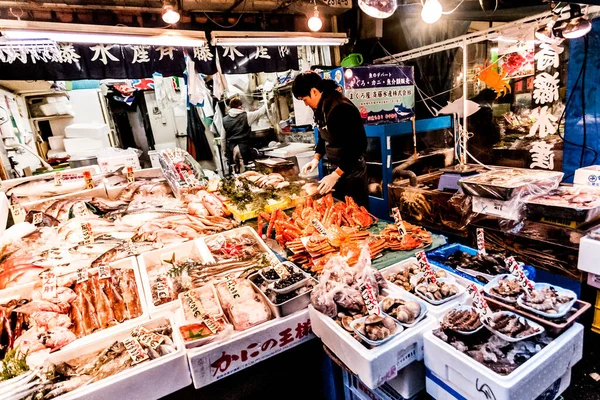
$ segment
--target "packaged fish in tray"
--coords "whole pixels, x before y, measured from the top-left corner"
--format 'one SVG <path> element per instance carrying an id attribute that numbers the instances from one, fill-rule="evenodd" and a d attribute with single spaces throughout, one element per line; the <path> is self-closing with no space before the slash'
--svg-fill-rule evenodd
<path id="1" fill-rule="evenodd" d="M 527 211 L 527 215 L 529 219 L 557 219 L 561 221 L 571 221 L 579 224 L 591 221 L 600 216 L 600 191 L 595 188 L 575 186 L 561 186 L 544 194 L 529 197 L 525 200 Z"/>
<path id="2" fill-rule="evenodd" d="M 180 198 L 184 195 L 189 193 L 194 190 L 207 186 L 207 180 L 200 165 L 191 155 L 184 150 L 177 148 L 173 149 L 165 149 L 160 151 L 159 156 L 160 167 L 172 190 L 176 197 Z"/>
<path id="3" fill-rule="evenodd" d="M 234 278 L 229 276 L 223 281 L 219 282 L 216 286 L 217 292 L 222 306 L 228 318 L 233 325 L 236 331 L 242 331 L 267 321 L 272 318 L 271 310 L 261 295 L 257 293 L 251 283 L 247 279 Z"/>
<path id="4" fill-rule="evenodd" d="M 523 169 L 512 169 L 509 168 L 493 170 L 458 180 L 465 194 L 501 200 L 510 200 L 516 197 L 521 198 L 525 196 L 547 192 L 557 187 L 561 181 L 564 174 L 560 172 Z"/>

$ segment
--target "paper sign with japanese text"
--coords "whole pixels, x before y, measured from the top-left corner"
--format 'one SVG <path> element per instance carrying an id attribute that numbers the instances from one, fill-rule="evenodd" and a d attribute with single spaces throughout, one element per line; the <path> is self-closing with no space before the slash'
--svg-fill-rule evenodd
<path id="1" fill-rule="evenodd" d="M 394 220 L 401 238 L 403 238 L 406 234 L 407 232 L 402 218 L 398 207 L 395 207 L 392 209 Z"/>
<path id="2" fill-rule="evenodd" d="M 58 171 L 54 173 L 54 185 L 57 186 L 62 186 L 63 182 L 63 179 L 62 172 Z"/>
<path id="3" fill-rule="evenodd" d="M 83 223 L 82 222 L 81 227 L 83 238 L 83 244 L 90 244 L 94 242 L 94 238 L 91 225 L 90 223 Z"/>
<path id="4" fill-rule="evenodd" d="M 56 298 L 57 292 L 57 278 L 55 272 L 52 270 L 48 270 L 42 274 L 42 299 L 51 299 Z"/>
<path id="5" fill-rule="evenodd" d="M 98 267 L 98 279 L 107 279 L 111 277 L 111 269 L 109 265 L 107 264 L 100 264 Z"/>
<path id="6" fill-rule="evenodd" d="M 86 189 L 92 189 L 95 187 L 92 176 L 90 171 L 85 171 L 84 170 L 83 175 L 86 185 Z"/>
<path id="7" fill-rule="evenodd" d="M 142 326 L 138 326 L 131 332 L 131 336 L 143 344 L 154 349 L 158 348 L 165 340 L 164 336 L 155 333 Z"/>
<path id="8" fill-rule="evenodd" d="M 378 302 L 377 295 L 375 288 L 373 288 L 371 284 L 365 281 L 360 287 L 361 294 L 363 298 L 369 314 L 373 314 L 380 315 L 381 313 L 381 309 Z"/>
<path id="9" fill-rule="evenodd" d="M 206 312 L 200 301 L 194 297 L 190 291 L 188 291 L 183 294 L 183 297 L 190 310 L 195 318 L 200 320 L 205 323 L 205 324 L 213 334 L 217 333 L 218 327 L 211 317 Z"/>
<path id="10" fill-rule="evenodd" d="M 516 277 L 516 279 L 526 292 L 527 294 L 531 295 L 534 290 L 534 285 L 532 281 L 527 278 L 523 270 L 512 256 L 506 259 L 505 262 L 508 268 L 512 275 Z"/>
<path id="11" fill-rule="evenodd" d="M 428 261 L 426 255 L 424 251 L 420 251 L 415 254 L 418 261 L 421 271 L 425 272 L 425 277 L 428 283 L 436 283 L 437 281 L 436 275 Z"/>
<path id="12" fill-rule="evenodd" d="M 472 283 L 466 287 L 469 294 L 473 300 L 473 308 L 477 311 L 480 316 L 481 320 L 489 325 L 493 325 L 492 320 L 492 312 L 487 303 L 487 302 L 481 292 L 474 283 Z"/>
<path id="13" fill-rule="evenodd" d="M 41 212 L 34 212 L 32 218 L 32 222 L 34 225 L 38 225 L 42 223 L 43 221 L 43 216 Z"/>
<path id="14" fill-rule="evenodd" d="M 136 338 L 132 337 L 133 336 L 129 336 L 122 341 L 126 349 L 134 364 L 142 362 L 149 359 L 149 355 L 143 348 Z"/>
<path id="15" fill-rule="evenodd" d="M 10 210 L 12 215 L 13 221 L 15 224 L 26 221 L 25 220 L 26 212 L 19 204 L 14 204 L 10 206 Z"/>
<path id="16" fill-rule="evenodd" d="M 131 166 L 127 166 L 127 179 L 128 183 L 132 183 L 135 182 L 135 176 L 133 171 L 133 167 Z"/>
<path id="17" fill-rule="evenodd" d="M 240 296 L 238 289 L 236 280 L 231 273 L 226 278 L 226 284 L 229 291 L 234 299 L 239 298 Z"/>
<path id="18" fill-rule="evenodd" d="M 485 246 L 484 229 L 482 228 L 477 228 L 476 231 L 477 241 L 477 245 L 478 253 L 484 255 L 486 254 Z"/>
<path id="19" fill-rule="evenodd" d="M 89 275 L 88 268 L 84 266 L 80 266 L 82 267 L 77 268 L 76 272 L 77 278 L 77 283 L 81 283 L 86 281 L 89 279 Z"/>

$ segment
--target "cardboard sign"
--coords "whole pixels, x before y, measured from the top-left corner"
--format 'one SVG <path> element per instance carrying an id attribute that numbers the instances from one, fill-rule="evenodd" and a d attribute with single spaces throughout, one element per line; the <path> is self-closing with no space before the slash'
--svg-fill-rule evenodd
<path id="1" fill-rule="evenodd" d="M 138 326 L 131 332 L 131 336 L 141 343 L 153 349 L 155 349 L 163 343 L 165 339 L 162 335 L 159 335 L 153 332 L 142 326 Z"/>
<path id="2" fill-rule="evenodd" d="M 437 279 L 435 273 L 428 262 L 427 258 L 424 251 L 419 251 L 416 255 L 421 270 L 425 272 L 425 277 L 428 283 L 436 283 Z"/>
<path id="3" fill-rule="evenodd" d="M 14 204 L 10 206 L 11 213 L 15 224 L 26 221 L 25 220 L 26 213 L 25 211 L 21 206 L 17 204 Z"/>
<path id="4" fill-rule="evenodd" d="M 402 218 L 398 207 L 394 207 L 392 210 L 393 216 L 401 238 L 403 238 L 406 234 L 407 232 Z"/>
<path id="5" fill-rule="evenodd" d="M 149 355 L 143 348 L 136 338 L 132 337 L 133 336 L 129 336 L 122 341 L 126 349 L 134 364 L 142 362 L 149 359 Z"/>
<path id="6" fill-rule="evenodd" d="M 55 272 L 50 270 L 42 274 L 42 299 L 51 299 L 56 298 L 57 292 L 57 278 Z"/>
<path id="7" fill-rule="evenodd" d="M 471 283 L 467 288 L 468 293 L 472 297 L 473 301 L 473 306 L 480 316 L 482 323 L 486 323 L 491 326 L 493 326 L 492 317 L 492 312 L 489 307 L 484 297 L 474 283 Z"/>
<path id="8" fill-rule="evenodd" d="M 534 286 L 533 282 L 526 277 L 524 272 L 515 259 L 511 256 L 506 259 L 505 262 L 512 275 L 515 276 L 517 281 L 521 285 L 528 295 L 532 294 L 534 290 Z"/>
<path id="9" fill-rule="evenodd" d="M 477 238 L 477 245 L 478 253 L 481 254 L 485 255 L 486 254 L 485 245 L 484 232 L 483 228 L 477 228 L 476 232 Z"/>
<path id="10" fill-rule="evenodd" d="M 369 314 L 373 314 L 380 315 L 381 313 L 381 309 L 377 300 L 377 295 L 374 288 L 372 287 L 370 283 L 366 282 L 360 286 L 360 290 Z"/>
<path id="11" fill-rule="evenodd" d="M 86 185 L 86 189 L 93 189 L 95 186 L 90 171 L 85 171 L 84 170 L 83 175 Z"/>

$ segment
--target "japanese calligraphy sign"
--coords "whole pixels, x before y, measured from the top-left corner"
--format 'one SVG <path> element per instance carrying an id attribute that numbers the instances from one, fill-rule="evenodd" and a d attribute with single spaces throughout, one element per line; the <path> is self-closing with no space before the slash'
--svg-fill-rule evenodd
<path id="1" fill-rule="evenodd" d="M 414 95 L 414 74 L 413 67 L 385 66 L 369 66 L 365 67 L 346 68 L 344 72 L 344 84 L 345 94 L 358 108 L 365 124 L 375 124 L 385 122 L 397 122 L 409 119 L 414 115 L 415 100 Z"/>
<path id="2" fill-rule="evenodd" d="M 122 341 L 122 342 L 126 349 L 134 364 L 142 362 L 149 359 L 149 355 L 143 348 L 138 340 L 132 336 L 128 336 L 127 338 Z"/>
<path id="3" fill-rule="evenodd" d="M 480 291 L 474 283 L 472 283 L 467 287 L 467 291 L 473 300 L 473 307 L 478 313 L 482 321 L 488 324 L 492 324 L 492 318 L 491 320 L 492 313 L 484 297 Z"/>
<path id="4" fill-rule="evenodd" d="M 131 337 L 132 337 L 141 343 L 153 349 L 157 348 L 164 342 L 165 338 L 164 336 L 154 333 L 146 328 L 142 326 L 137 326 L 131 333 Z"/>
<path id="5" fill-rule="evenodd" d="M 532 293 L 534 289 L 533 283 L 526 277 L 524 272 L 515 259 L 511 256 L 506 259 L 505 262 L 509 269 L 512 275 L 516 277 L 516 278 L 519 283 L 528 294 Z"/>
<path id="6" fill-rule="evenodd" d="M 279 46 L 217 46 L 216 50 L 221 69 L 224 74 L 239 74 L 255 72 L 272 72 L 285 71 L 290 69 L 299 70 L 297 47 Z"/>
<path id="7" fill-rule="evenodd" d="M 93 179 L 90 171 L 84 171 L 83 174 L 86 184 L 86 189 L 92 189 L 95 187 Z"/>
<path id="8" fill-rule="evenodd" d="M 398 207 L 393 207 L 392 210 L 393 216 L 395 221 L 395 225 L 397 226 L 400 236 L 402 239 L 407 232 L 402 218 Z"/>
<path id="9" fill-rule="evenodd" d="M 131 166 L 127 166 L 127 173 L 126 171 L 127 179 L 128 183 L 133 183 L 135 180 L 135 176 L 133 171 L 133 167 Z"/>
<path id="10" fill-rule="evenodd" d="M 200 388 L 223 378 L 298 345 L 314 337 L 311 327 L 308 311 L 305 310 L 284 318 L 274 320 L 262 325 L 263 329 L 255 332 L 251 335 L 243 335 L 216 346 L 203 347 L 189 351 L 188 355 L 194 386 Z"/>
<path id="11" fill-rule="evenodd" d="M 485 245 L 485 241 L 484 232 L 483 228 L 477 228 L 476 231 L 476 237 L 478 253 L 481 254 L 485 255 L 486 254 Z"/>
<path id="12" fill-rule="evenodd" d="M 366 282 L 360 286 L 361 294 L 363 298 L 369 314 L 381 315 L 381 308 L 377 300 L 377 294 L 375 290 L 370 283 Z"/>
<path id="13" fill-rule="evenodd" d="M 415 254 L 415 255 L 419 264 L 420 268 L 424 273 L 425 271 L 425 277 L 428 283 L 436 283 L 437 281 L 435 274 L 428 261 L 426 255 L 424 251 L 420 251 Z"/>
<path id="14" fill-rule="evenodd" d="M 56 297 L 57 291 L 57 278 L 55 272 L 52 270 L 48 270 L 42 274 L 42 299 L 52 299 Z"/>
<path id="15" fill-rule="evenodd" d="M 100 264 L 98 267 L 98 279 L 107 279 L 111 277 L 111 273 L 110 266 L 107 264 Z"/>

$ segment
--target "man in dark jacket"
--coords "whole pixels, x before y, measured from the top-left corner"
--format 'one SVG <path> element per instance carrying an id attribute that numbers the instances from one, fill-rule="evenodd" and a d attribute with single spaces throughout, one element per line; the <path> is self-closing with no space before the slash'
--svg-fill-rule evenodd
<path id="1" fill-rule="evenodd" d="M 234 167 L 237 173 L 243 172 L 243 165 L 253 160 L 252 151 L 250 141 L 251 129 L 251 125 L 259 119 L 262 115 L 266 114 L 267 108 L 266 104 L 258 110 L 247 112 L 243 109 L 242 101 L 236 97 L 229 101 L 229 109 L 228 113 L 223 119 L 223 127 L 226 133 L 226 154 L 229 165 Z"/>
<path id="2" fill-rule="evenodd" d="M 355 105 L 338 91 L 338 86 L 333 80 L 324 80 L 317 74 L 313 72 L 304 72 L 296 77 L 293 83 L 292 89 L 294 96 L 313 109 L 315 121 L 318 126 L 318 140 L 314 159 L 303 167 L 303 173 L 308 173 L 317 168 L 320 159 L 325 155 L 330 163 L 337 167 L 335 171 L 323 178 L 319 183 L 319 193 L 324 194 L 335 188 L 334 196 L 342 201 L 346 195 L 351 197 L 360 205 L 368 207 L 368 194 L 366 164 L 363 156 L 367 147 L 367 139 L 361 116 Z"/>

